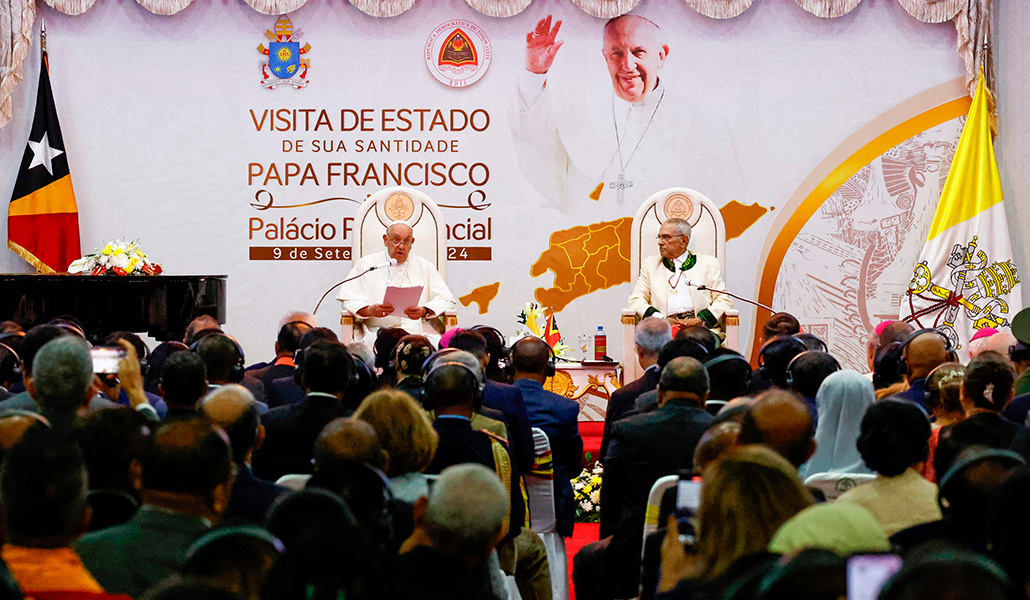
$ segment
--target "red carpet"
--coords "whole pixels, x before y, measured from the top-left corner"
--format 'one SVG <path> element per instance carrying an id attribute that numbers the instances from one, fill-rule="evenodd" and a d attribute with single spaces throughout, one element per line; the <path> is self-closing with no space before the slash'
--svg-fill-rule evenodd
<path id="1" fill-rule="evenodd" d="M 575 591 L 572 584 L 572 576 L 573 560 L 575 555 L 581 547 L 587 544 L 598 540 L 599 534 L 599 523 L 576 523 L 574 528 L 573 537 L 566 539 L 566 552 L 568 568 L 570 599 L 575 600 Z"/>
<path id="2" fill-rule="evenodd" d="M 579 429 L 584 445 L 584 465 L 594 462 L 600 459 L 599 453 L 603 434 L 604 421 L 579 421 Z M 585 458 L 589 452 L 590 458 Z"/>

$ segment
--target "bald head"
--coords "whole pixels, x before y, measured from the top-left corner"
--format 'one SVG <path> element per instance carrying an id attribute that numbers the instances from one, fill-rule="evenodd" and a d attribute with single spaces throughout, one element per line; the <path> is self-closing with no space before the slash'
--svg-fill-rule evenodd
<path id="1" fill-rule="evenodd" d="M 534 337 L 527 337 L 519 340 L 512 346 L 511 355 L 516 379 L 531 378 L 540 379 L 544 376 L 551 354 L 550 347 L 542 339 Z"/>
<path id="2" fill-rule="evenodd" d="M 946 343 L 943 334 L 929 332 L 918 335 L 905 346 L 904 356 L 907 362 L 908 381 L 924 378 L 935 368 L 949 360 Z"/>
<path id="3" fill-rule="evenodd" d="M 669 52 L 669 47 L 663 42 L 661 32 L 658 26 L 645 18 L 634 15 L 624 15 L 608 21 L 604 28 L 603 41 L 603 52 L 612 81 L 615 94 L 621 99 L 627 102 L 641 102 L 654 90 L 658 82 L 658 70 L 663 68 L 665 59 Z"/>
<path id="4" fill-rule="evenodd" d="M 256 448 L 261 438 L 260 431 L 260 421 L 255 401 L 252 394 L 241 385 L 233 384 L 220 387 L 206 397 L 200 407 L 201 414 L 224 430 L 229 439 L 235 462 L 248 462 L 249 454 Z"/>
<path id="5" fill-rule="evenodd" d="M 727 421 L 716 424 L 706 431 L 700 439 L 694 452 L 693 469 L 695 473 L 701 473 L 708 465 L 716 460 L 727 450 L 736 445 L 741 428 L 740 424 L 734 421 Z"/>
<path id="6" fill-rule="evenodd" d="M 815 450 L 813 423 L 811 414 L 805 405 L 795 394 L 782 390 L 772 390 L 761 395 L 750 405 L 742 420 L 738 441 L 739 445 L 754 444 L 762 444 L 774 450 L 797 467 L 807 461 Z"/>
<path id="7" fill-rule="evenodd" d="M 351 462 L 366 463 L 381 470 L 386 469 L 386 454 L 373 427 L 365 421 L 352 418 L 338 418 L 327 424 L 315 441 L 314 454 L 315 471 L 322 471 L 342 462 Z"/>

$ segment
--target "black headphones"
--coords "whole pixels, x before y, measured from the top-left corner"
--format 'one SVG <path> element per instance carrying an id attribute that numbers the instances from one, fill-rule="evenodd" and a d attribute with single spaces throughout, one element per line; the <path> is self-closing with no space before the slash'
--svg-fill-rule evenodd
<path id="1" fill-rule="evenodd" d="M 795 356 L 788 364 L 786 370 L 786 382 L 789 387 L 793 388 L 794 375 L 793 371 L 793 367 L 800 357 L 814 353 L 826 354 L 825 355 L 830 357 L 835 367 L 835 371 L 840 371 L 842 367 L 837 359 L 825 351 L 813 350 L 808 350 Z"/>
<path id="2" fill-rule="evenodd" d="M 195 341 L 189 346 L 188 350 L 196 354 L 202 341 L 210 337 L 219 336 L 224 337 L 230 340 L 236 348 L 238 355 L 238 361 L 232 368 L 230 375 L 232 381 L 238 383 L 243 380 L 245 372 L 245 356 L 241 345 L 233 338 L 222 332 L 213 332 Z"/>
<path id="3" fill-rule="evenodd" d="M 966 456 L 956 461 L 939 480 L 938 503 L 945 519 L 953 512 L 953 505 L 949 498 L 950 494 L 953 493 L 954 482 L 969 468 L 985 460 L 998 459 L 1009 461 L 1016 467 L 1023 466 L 1027 463 L 1018 453 L 1008 450 L 984 447 L 968 452 Z"/>
<path id="4" fill-rule="evenodd" d="M 524 340 L 529 339 L 537 339 L 544 343 L 548 349 L 549 357 L 545 369 L 545 376 L 549 378 L 554 376 L 556 372 L 556 366 L 557 358 L 552 347 L 544 339 L 534 336 L 525 336 L 514 342 L 509 349 L 509 357 L 513 356 L 517 345 Z M 514 376 L 514 371 L 513 360 L 509 360 L 504 368 L 512 376 Z"/>
<path id="5" fill-rule="evenodd" d="M 17 378 L 21 378 L 21 372 L 20 368 L 21 364 L 21 360 L 20 357 L 13 347 L 7 344 L 0 340 L 0 348 L 6 349 L 13 357 L 15 361 L 11 373 Z"/>
<path id="6" fill-rule="evenodd" d="M 509 360 L 509 353 L 506 339 L 502 332 L 492 326 L 484 325 L 478 325 L 467 329 L 467 331 L 481 333 L 479 334 L 488 333 L 494 335 L 499 342 L 498 355 L 493 357 L 500 363 L 506 364 Z M 490 347 L 490 341 L 488 336 L 484 335 L 487 340 L 488 350 Z"/>
<path id="7" fill-rule="evenodd" d="M 742 355 L 735 353 L 726 353 L 712 358 L 705 361 L 703 364 L 706 370 L 710 370 L 713 366 L 726 362 L 733 361 L 738 361 L 747 367 L 745 376 L 746 384 L 749 384 L 753 373 L 751 365 Z"/>
<path id="8" fill-rule="evenodd" d="M 478 374 L 469 366 L 462 362 L 455 360 L 443 360 L 434 365 L 433 362 L 442 351 L 441 349 L 428 358 L 423 367 L 423 381 L 427 395 L 433 395 L 437 388 L 436 378 L 433 376 L 443 368 L 453 366 L 460 367 L 468 376 L 473 389 L 473 407 L 479 407 L 485 385 L 485 381 L 480 381 L 480 374 Z M 444 349 L 454 352 L 459 351 L 455 349 Z"/>
<path id="9" fill-rule="evenodd" d="M 209 545 L 221 539 L 238 536 L 245 537 L 265 542 L 280 554 L 286 551 L 283 543 L 275 536 L 263 528 L 255 525 L 237 525 L 213 529 L 202 535 L 191 544 L 186 552 L 185 561 L 190 560 Z"/>
<path id="10" fill-rule="evenodd" d="M 950 337 L 940 330 L 935 328 L 924 328 L 914 332 L 907 337 L 900 345 L 901 355 L 898 366 L 899 374 L 903 377 L 907 376 L 908 366 L 906 355 L 909 344 L 916 338 L 924 334 L 934 333 L 942 337 L 945 343 L 945 349 L 948 355 L 947 362 L 959 362 Z"/>
<path id="11" fill-rule="evenodd" d="M 824 340 L 819 336 L 813 333 L 807 332 L 800 332 L 791 336 L 800 340 L 811 350 L 816 350 L 824 352 L 828 352 L 828 346 L 825 340 Z M 808 347 L 810 343 L 819 347 L 814 348 Z"/>
<path id="12" fill-rule="evenodd" d="M 791 345 L 798 349 L 800 354 L 808 351 L 808 348 L 803 341 L 791 336 L 789 337 L 777 337 L 765 343 L 760 350 L 758 360 L 760 369 L 765 367 L 765 357 L 771 348 L 782 345 Z"/>

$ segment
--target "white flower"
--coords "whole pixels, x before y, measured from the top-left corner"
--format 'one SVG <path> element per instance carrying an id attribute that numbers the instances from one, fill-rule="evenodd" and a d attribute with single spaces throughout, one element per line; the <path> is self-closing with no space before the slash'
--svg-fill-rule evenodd
<path id="1" fill-rule="evenodd" d="M 129 260 L 128 256 L 124 253 L 117 253 L 111 256 L 111 265 L 116 268 L 126 269 L 129 264 Z"/>
<path id="2" fill-rule="evenodd" d="M 600 502 L 599 494 L 599 490 L 594 490 L 596 491 L 591 492 L 589 496 L 589 500 L 595 504 Z"/>
<path id="3" fill-rule="evenodd" d="M 583 501 L 581 502 L 580 503 L 580 508 L 585 511 L 589 511 L 588 512 L 593 510 L 593 505 L 588 501 Z"/>

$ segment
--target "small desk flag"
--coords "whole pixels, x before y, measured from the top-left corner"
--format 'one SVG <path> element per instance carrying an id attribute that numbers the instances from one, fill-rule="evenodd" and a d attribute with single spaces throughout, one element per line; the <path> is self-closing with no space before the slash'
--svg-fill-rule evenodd
<path id="1" fill-rule="evenodd" d="M 78 215 L 66 153 L 50 82 L 48 55 L 43 49 L 35 112 L 26 150 L 23 157 L 9 207 L 8 226 L 8 248 L 31 264 L 41 273 L 66 272 L 70 263 L 81 256 L 79 234 Z"/>

